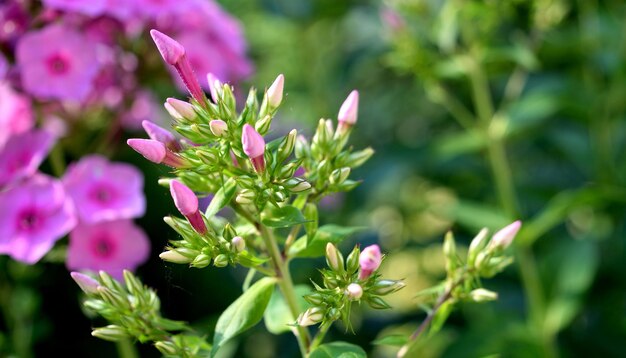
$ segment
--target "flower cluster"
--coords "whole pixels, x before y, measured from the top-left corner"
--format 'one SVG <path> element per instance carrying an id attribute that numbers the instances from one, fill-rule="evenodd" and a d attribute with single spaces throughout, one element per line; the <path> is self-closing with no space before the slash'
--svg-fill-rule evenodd
<path id="1" fill-rule="evenodd" d="M 331 242 L 326 245 L 326 261 L 329 268 L 321 270 L 324 288 L 315 284 L 316 291 L 304 297 L 312 306 L 298 317 L 297 324 L 306 327 L 320 322 L 322 326 L 331 324 L 335 320 L 342 319 L 346 326 L 350 327 L 349 319 L 352 302 L 364 301 L 373 309 L 386 309 L 391 307 L 380 297 L 401 290 L 406 285 L 401 281 L 395 280 L 381 279 L 377 271 L 382 261 L 380 249 L 377 245 L 368 246 L 362 251 L 356 246 L 344 261 L 343 255 Z"/>

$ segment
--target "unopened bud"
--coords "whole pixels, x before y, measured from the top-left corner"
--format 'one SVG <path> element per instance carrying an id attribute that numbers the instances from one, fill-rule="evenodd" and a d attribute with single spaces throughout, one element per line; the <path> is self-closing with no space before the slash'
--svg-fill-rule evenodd
<path id="1" fill-rule="evenodd" d="M 268 104 L 273 108 L 277 108 L 281 104 L 283 96 L 284 81 L 284 77 L 281 73 L 275 80 L 267 91 L 267 96 Z"/>
<path id="2" fill-rule="evenodd" d="M 179 350 L 173 342 L 169 341 L 159 341 L 154 344 L 154 345 L 163 355 L 168 356 L 177 356 L 180 354 Z"/>
<path id="3" fill-rule="evenodd" d="M 269 115 L 265 115 L 265 116 L 258 120 L 255 124 L 255 129 L 258 133 L 262 135 L 266 134 L 269 130 L 272 122 L 272 117 Z"/>
<path id="4" fill-rule="evenodd" d="M 180 264 L 186 264 L 191 262 L 192 261 L 189 257 L 184 256 L 175 250 L 170 250 L 163 252 L 158 256 L 163 260 L 169 262 Z"/>
<path id="5" fill-rule="evenodd" d="M 108 326 L 97 328 L 92 331 L 92 336 L 105 340 L 115 342 L 127 338 L 128 336 L 125 329 L 119 326 L 113 325 L 108 325 Z"/>
<path id="6" fill-rule="evenodd" d="M 223 85 L 219 79 L 211 73 L 207 73 L 207 80 L 211 96 L 212 99 L 214 103 L 217 103 L 221 93 L 223 86 Z"/>
<path id="7" fill-rule="evenodd" d="M 374 150 L 371 148 L 367 148 L 360 151 L 356 152 L 355 152 L 349 155 L 347 161 L 346 159 L 345 165 L 349 167 L 354 168 L 358 167 L 365 163 L 374 153 Z"/>
<path id="8" fill-rule="evenodd" d="M 167 149 L 165 143 L 150 139 L 141 139 L 133 138 L 127 140 L 127 144 L 133 149 L 145 158 L 153 163 L 160 164 L 162 163 L 169 166 L 177 168 L 184 167 L 187 163 L 183 159 Z"/>
<path id="9" fill-rule="evenodd" d="M 214 260 L 213 265 L 217 267 L 224 267 L 228 265 L 229 261 L 228 256 L 224 254 L 219 254 L 221 255 L 217 255 Z"/>
<path id="10" fill-rule="evenodd" d="M 310 156 L 310 148 L 309 144 L 307 140 L 303 135 L 299 135 L 296 140 L 295 149 L 295 154 L 296 158 L 300 159 L 302 158 L 306 158 Z"/>
<path id="11" fill-rule="evenodd" d="M 211 261 L 211 257 L 205 254 L 200 254 L 191 262 L 191 266 L 197 268 L 203 268 L 209 265 Z"/>
<path id="12" fill-rule="evenodd" d="M 357 90 L 353 90 L 349 95 L 340 108 L 338 116 L 338 122 L 343 123 L 350 125 L 350 126 L 355 124 L 357 120 L 358 110 L 359 94 Z"/>
<path id="13" fill-rule="evenodd" d="M 324 302 L 324 296 L 318 292 L 313 292 L 304 296 L 303 297 L 307 302 L 315 306 L 320 305 Z"/>
<path id="14" fill-rule="evenodd" d="M 348 256 L 346 262 L 346 269 L 349 274 L 352 274 L 358 270 L 359 266 L 359 262 L 360 250 L 358 246 L 355 246 L 354 248 Z"/>
<path id="15" fill-rule="evenodd" d="M 191 189 L 179 181 L 177 180 L 171 180 L 170 185 L 170 192 L 176 206 L 180 213 L 186 216 L 194 214 L 198 211 L 198 199 Z"/>
<path id="16" fill-rule="evenodd" d="M 236 196 L 236 202 L 240 204 L 248 204 L 253 203 L 256 197 L 256 193 L 253 190 L 249 189 L 242 189 L 240 193 Z"/>
<path id="17" fill-rule="evenodd" d="M 372 308 L 377 309 L 388 309 L 392 307 L 381 298 L 376 296 L 370 296 L 367 300 L 368 305 Z"/>
<path id="18" fill-rule="evenodd" d="M 380 265 L 382 260 L 382 256 L 378 245 L 372 245 L 365 248 L 361 253 L 359 258 L 360 270 L 359 275 L 359 279 L 362 280 L 367 279 Z"/>
<path id="19" fill-rule="evenodd" d="M 497 293 L 483 288 L 479 288 L 471 291 L 469 295 L 472 300 L 476 302 L 484 302 L 496 300 L 498 297 Z"/>
<path id="20" fill-rule="evenodd" d="M 171 150 L 176 152 L 181 149 L 180 145 L 172 133 L 152 122 L 147 120 L 142 121 L 142 126 L 150 138 L 150 139 L 158 141 L 164 144 Z"/>
<path id="21" fill-rule="evenodd" d="M 372 293 L 376 295 L 382 296 L 396 292 L 405 287 L 405 283 L 403 281 L 389 280 L 380 280 L 375 283 L 372 287 Z"/>
<path id="22" fill-rule="evenodd" d="M 350 173 L 350 168 L 346 167 L 344 167 L 339 169 L 335 169 L 331 174 L 329 178 L 330 183 L 333 184 L 340 184 L 344 182 L 348 177 Z"/>
<path id="23" fill-rule="evenodd" d="M 228 129 L 227 123 L 222 120 L 217 119 L 215 120 L 211 120 L 209 123 L 210 129 L 213 134 L 218 137 L 222 137 L 224 134 Z"/>
<path id="24" fill-rule="evenodd" d="M 165 107 L 173 118 L 180 120 L 183 119 L 190 120 L 194 120 L 197 116 L 193 105 L 188 102 L 176 99 L 177 98 L 167 98 Z"/>
<path id="25" fill-rule="evenodd" d="M 345 293 L 347 297 L 351 300 L 358 300 L 362 297 L 363 293 L 363 289 L 362 288 L 359 284 L 355 283 L 351 283 L 346 289 Z"/>
<path id="26" fill-rule="evenodd" d="M 344 272 L 344 266 L 343 257 L 340 251 L 336 247 L 336 246 L 329 242 L 326 246 L 326 260 L 327 264 L 333 271 L 338 272 Z"/>
<path id="27" fill-rule="evenodd" d="M 264 157 L 263 157 L 265 150 L 265 142 L 263 138 L 253 127 L 246 123 L 243 128 L 242 137 L 242 144 L 244 153 L 249 157 L 253 165 L 256 172 L 261 173 L 264 171 L 265 167 Z"/>
<path id="28" fill-rule="evenodd" d="M 97 289 L 100 284 L 96 280 L 91 277 L 81 273 L 77 272 L 71 272 L 70 274 L 72 278 L 84 293 L 92 295 L 93 294 L 97 294 Z"/>
<path id="29" fill-rule="evenodd" d="M 311 188 L 311 184 L 301 178 L 295 177 L 289 179 L 282 184 L 286 189 L 293 193 L 300 193 L 308 190 Z"/>
<path id="30" fill-rule="evenodd" d="M 470 267 L 473 265 L 479 252 L 484 248 L 487 241 L 488 230 L 484 227 L 474 238 L 471 242 L 468 251 L 468 257 L 467 262 Z"/>
<path id="31" fill-rule="evenodd" d="M 245 240 L 241 237 L 240 236 L 236 236 L 232 239 L 231 243 L 233 250 L 237 253 L 239 253 L 245 250 L 246 246 Z"/>
<path id="32" fill-rule="evenodd" d="M 517 220 L 495 233 L 492 238 L 490 245 L 491 247 L 505 249 L 510 246 L 521 227 L 521 221 Z"/>
<path id="33" fill-rule="evenodd" d="M 310 326 L 320 322 L 323 320 L 324 314 L 322 307 L 312 307 L 303 312 L 298 318 L 296 323 L 300 326 Z"/>
<path id="34" fill-rule="evenodd" d="M 281 163 L 285 160 L 290 156 L 294 149 L 297 135 L 297 130 L 293 128 L 288 135 L 284 138 L 279 146 L 277 154 L 277 163 Z"/>
<path id="35" fill-rule="evenodd" d="M 453 271 L 456 267 L 457 262 L 456 251 L 456 246 L 454 238 L 452 232 L 448 231 L 446 234 L 443 245 L 443 252 L 445 257 L 446 263 L 446 270 L 449 272 Z"/>

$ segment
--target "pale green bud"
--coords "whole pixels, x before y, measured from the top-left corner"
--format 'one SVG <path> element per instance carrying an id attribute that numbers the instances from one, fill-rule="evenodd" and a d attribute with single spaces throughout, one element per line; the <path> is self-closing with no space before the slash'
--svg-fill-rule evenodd
<path id="1" fill-rule="evenodd" d="M 345 163 L 345 165 L 349 167 L 354 168 L 358 167 L 365 163 L 374 153 L 374 150 L 371 148 L 367 148 L 360 151 L 355 152 L 349 155 L 348 159 Z"/>
<path id="2" fill-rule="evenodd" d="M 206 267 L 210 264 L 211 260 L 211 257 L 205 254 L 200 254 L 191 262 L 191 266 L 197 268 L 202 268 Z"/>
<path id="3" fill-rule="evenodd" d="M 308 326 L 313 325 L 322 321 L 324 316 L 323 308 L 319 307 L 311 307 L 301 314 L 300 315 L 297 320 L 297 324 L 304 327 Z"/>
<path id="4" fill-rule="evenodd" d="M 340 184 L 344 182 L 348 177 L 351 171 L 349 167 L 344 167 L 339 169 L 335 169 L 331 174 L 329 178 L 330 183 L 333 184 Z"/>
<path id="5" fill-rule="evenodd" d="M 227 131 L 228 127 L 227 123 L 222 120 L 218 119 L 214 119 L 216 120 L 211 120 L 209 123 L 210 130 L 214 135 L 218 137 L 222 137 Z"/>
<path id="6" fill-rule="evenodd" d="M 165 261 L 179 264 L 183 264 L 190 263 L 192 260 L 188 257 L 184 256 L 175 250 L 169 250 L 164 252 L 159 255 L 160 258 Z"/>
<path id="7" fill-rule="evenodd" d="M 336 246 L 329 242 L 326 246 L 326 260 L 327 264 L 333 271 L 338 272 L 344 272 L 344 266 L 343 257 L 340 251 L 336 247 Z"/>
<path id="8" fill-rule="evenodd" d="M 98 293 L 103 300 L 111 305 L 120 309 L 128 308 L 129 304 L 127 300 L 119 294 L 103 286 L 99 286 L 97 289 Z"/>
<path id="9" fill-rule="evenodd" d="M 296 178 L 291 178 L 286 181 L 282 184 L 286 189 L 293 193 L 300 193 L 308 190 L 311 188 L 311 184 L 309 183 L 305 180 L 304 179 L 295 177 Z"/>
<path id="10" fill-rule="evenodd" d="M 253 203 L 256 197 L 256 193 L 252 190 L 248 189 L 242 189 L 235 199 L 237 203 L 242 204 L 248 204 Z"/>
<path id="11" fill-rule="evenodd" d="M 483 288 L 479 288 L 471 291 L 469 295 L 472 300 L 476 302 L 484 302 L 496 300 L 498 298 L 498 294 L 495 292 Z"/>
<path id="12" fill-rule="evenodd" d="M 484 248 L 487 241 L 488 230 L 484 227 L 474 238 L 471 242 L 468 251 L 468 257 L 467 262 L 469 266 L 473 266 L 477 256 L 482 249 Z"/>
<path id="13" fill-rule="evenodd" d="M 381 298 L 376 296 L 372 296 L 367 299 L 367 301 L 368 305 L 372 308 L 377 309 L 388 309 L 392 307 Z"/>
<path id="14" fill-rule="evenodd" d="M 277 163 L 281 163 L 285 160 L 290 156 L 294 149 L 297 136 L 297 130 L 293 128 L 289 133 L 282 141 L 278 149 L 277 158 Z"/>
<path id="15" fill-rule="evenodd" d="M 380 280 L 375 283 L 371 288 L 371 292 L 376 295 L 382 296 L 396 292 L 405 287 L 405 283 L 401 281 L 391 280 Z"/>
<path id="16" fill-rule="evenodd" d="M 115 342 L 127 338 L 128 336 L 125 329 L 121 327 L 114 325 L 108 325 L 108 326 L 97 328 L 92 331 L 92 336 L 105 340 Z"/>
<path id="17" fill-rule="evenodd" d="M 446 270 L 451 273 L 456 267 L 457 262 L 456 251 L 456 246 L 454 238 L 452 232 L 448 231 L 445 237 L 443 247 L 443 252 L 446 259 Z"/>
<path id="18" fill-rule="evenodd" d="M 324 296 L 318 292 L 313 292 L 302 297 L 306 300 L 306 301 L 315 306 L 320 305 L 324 302 Z"/>
<path id="19" fill-rule="evenodd" d="M 228 265 L 229 261 L 228 256 L 225 255 L 225 254 L 221 254 L 215 257 L 213 265 L 217 267 L 224 267 Z"/>
<path id="20" fill-rule="evenodd" d="M 346 262 L 346 269 L 349 274 L 352 274 L 356 272 L 359 268 L 359 264 L 360 250 L 358 246 L 355 246 L 351 253 L 348 256 Z"/>
<path id="21" fill-rule="evenodd" d="M 269 114 L 267 115 L 266 115 L 260 119 L 255 123 L 255 129 L 258 133 L 262 135 L 266 134 L 269 130 L 271 125 L 272 119 L 272 118 Z"/>
<path id="22" fill-rule="evenodd" d="M 180 353 L 178 348 L 173 342 L 167 341 L 159 341 L 154 344 L 154 345 L 163 355 L 170 356 L 176 356 Z"/>

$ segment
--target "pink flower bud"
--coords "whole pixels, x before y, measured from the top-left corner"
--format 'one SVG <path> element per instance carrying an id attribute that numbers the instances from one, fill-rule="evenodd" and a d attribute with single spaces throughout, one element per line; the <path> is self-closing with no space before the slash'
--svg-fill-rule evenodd
<path id="1" fill-rule="evenodd" d="M 100 285 L 96 280 L 91 277 L 81 273 L 77 272 L 71 272 L 70 275 L 81 289 L 84 292 L 88 294 L 94 294 L 98 292 L 97 289 Z"/>
<path id="2" fill-rule="evenodd" d="M 514 222 L 503 228 L 494 234 L 491 241 L 490 246 L 494 248 L 500 247 L 500 248 L 504 249 L 510 246 L 521 227 L 522 222 L 518 220 Z"/>
<path id="3" fill-rule="evenodd" d="M 174 135 L 165 129 L 148 120 L 142 121 L 142 126 L 147 134 L 153 140 L 159 141 L 164 144 L 170 149 L 174 151 L 179 151 L 181 148 Z"/>
<path id="4" fill-rule="evenodd" d="M 245 241 L 242 237 L 238 236 L 236 236 L 232 239 L 231 243 L 233 248 L 237 253 L 241 252 L 245 249 L 246 245 Z"/>
<path id="5" fill-rule="evenodd" d="M 196 113 L 193 107 L 189 102 L 183 101 L 173 98 L 168 98 L 166 101 L 165 107 L 172 116 L 176 119 L 185 119 L 192 120 L 196 118 Z"/>
<path id="6" fill-rule="evenodd" d="M 357 90 L 353 90 L 349 95 L 340 108 L 338 116 L 338 122 L 346 124 L 350 126 L 355 124 L 357 120 L 358 108 L 359 94 Z"/>
<path id="7" fill-rule="evenodd" d="M 264 159 L 263 157 L 265 149 L 265 142 L 263 138 L 253 127 L 246 123 L 243 128 L 242 137 L 243 152 L 250 158 L 255 169 L 259 173 L 264 171 L 265 167 Z"/>
<path id="8" fill-rule="evenodd" d="M 136 151 L 150 161 L 158 164 L 162 163 L 172 167 L 178 168 L 185 165 L 184 160 L 167 149 L 164 143 L 150 139 L 138 139 L 134 138 L 127 140 L 127 144 Z"/>
<path id="9" fill-rule="evenodd" d="M 201 88 L 194 72 L 186 56 L 184 47 L 179 43 L 165 34 L 153 29 L 150 33 L 158 49 L 166 63 L 175 67 L 176 70 L 186 87 L 192 96 L 201 106 L 205 106 L 206 98 Z"/>
<path id="10" fill-rule="evenodd" d="M 198 233 L 202 234 L 206 233 L 207 229 L 203 218 L 198 209 L 198 199 L 191 189 L 177 180 L 172 180 L 170 183 L 170 192 L 177 208 L 188 220 L 192 226 Z"/>
<path id="11" fill-rule="evenodd" d="M 219 94 L 222 89 L 223 84 L 221 82 L 216 76 L 211 73 L 207 73 L 207 80 L 212 100 L 216 104 L 219 97 Z"/>
<path id="12" fill-rule="evenodd" d="M 267 91 L 268 104 L 274 108 L 278 107 L 282 101 L 283 95 L 284 82 L 284 78 L 283 74 L 280 74 L 273 83 Z"/>
<path id="13" fill-rule="evenodd" d="M 181 59 L 185 54 L 185 50 L 183 46 L 175 40 L 168 36 L 158 31 L 159 30 L 151 29 L 150 34 L 158 49 L 165 62 L 170 65 L 175 66 Z"/>
<path id="14" fill-rule="evenodd" d="M 183 215 L 187 216 L 192 214 L 198 211 L 198 199 L 192 190 L 178 180 L 172 180 L 170 183 L 170 192 L 174 201 L 176 207 Z"/>
<path id="15" fill-rule="evenodd" d="M 346 289 L 346 294 L 350 300 L 358 300 L 362 297 L 363 291 L 362 287 L 359 284 L 355 283 L 351 283 Z"/>
<path id="16" fill-rule="evenodd" d="M 215 136 L 220 137 L 224 135 L 228 128 L 227 123 L 222 120 L 216 119 L 218 120 L 212 120 L 209 122 L 209 126 L 211 131 Z"/>
<path id="17" fill-rule="evenodd" d="M 363 249 L 359 257 L 359 263 L 360 267 L 359 278 L 361 280 L 367 279 L 380 265 L 382 259 L 380 249 L 378 245 L 372 245 Z"/>

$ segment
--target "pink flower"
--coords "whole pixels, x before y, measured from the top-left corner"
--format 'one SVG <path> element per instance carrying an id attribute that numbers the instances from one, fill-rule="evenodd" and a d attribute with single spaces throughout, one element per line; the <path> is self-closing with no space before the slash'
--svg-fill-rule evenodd
<path id="1" fill-rule="evenodd" d="M 106 4 L 106 0 L 91 0 L 87 1 L 67 0 L 43 0 L 44 6 L 54 9 L 72 12 L 76 12 L 90 16 L 97 16 L 103 12 Z"/>
<path id="2" fill-rule="evenodd" d="M 0 193 L 0 253 L 8 254 L 14 259 L 29 264 L 33 264 L 39 260 L 52 248 L 56 241 L 68 233 L 77 223 L 72 202 L 68 199 L 61 183 L 53 178 L 43 175 L 37 175 L 29 180 Z"/>
<path id="3" fill-rule="evenodd" d="M 117 279 L 122 279 L 124 269 L 133 270 L 147 260 L 150 250 L 150 243 L 145 233 L 130 220 L 118 220 L 91 225 L 79 224 L 70 234 L 69 245 L 67 255 L 66 265 L 69 270 L 80 270 L 105 271 Z"/>
<path id="4" fill-rule="evenodd" d="M 33 127 L 34 121 L 30 99 L 29 98 L 14 91 L 6 82 L 0 81 L 0 150 L 9 138 L 13 135 L 22 133 L 28 131 Z"/>
<path id="5" fill-rule="evenodd" d="M 6 59 L 2 53 L 0 53 L 0 80 L 4 80 L 6 76 L 9 69 L 9 65 Z"/>
<path id="6" fill-rule="evenodd" d="M 96 49 L 93 43 L 80 33 L 72 29 L 59 24 L 53 24 L 42 29 L 27 33 L 20 40 L 17 46 L 16 53 L 17 64 L 20 68 L 23 87 L 28 92 L 41 99 L 51 99 L 84 101 L 93 87 L 93 82 L 101 67 L 96 56 Z"/>
<path id="7" fill-rule="evenodd" d="M 490 246 L 494 248 L 500 248 L 505 249 L 510 246 L 520 229 L 522 224 L 520 220 L 514 222 L 501 229 L 493 235 Z"/>
<path id="8" fill-rule="evenodd" d="M 78 162 L 70 166 L 63 178 L 64 185 L 77 206 L 80 219 L 86 223 L 94 223 L 113 220 L 135 218 L 143 215 L 145 211 L 145 198 L 143 194 L 143 176 L 139 170 L 128 164 L 110 162 L 103 157 L 97 155 L 85 156 Z"/>
<path id="9" fill-rule="evenodd" d="M 33 175 L 52 147 L 54 143 L 54 139 L 52 135 L 47 132 L 40 130 L 35 130 L 10 137 L 3 148 L 0 151 L 0 188 L 14 181 Z"/>
<path id="10" fill-rule="evenodd" d="M 265 142 L 263 138 L 253 127 L 246 123 L 243 128 L 242 135 L 242 145 L 244 153 L 249 157 L 256 171 L 260 173 L 264 171 L 265 167 L 264 157 L 265 147 Z"/>
<path id="11" fill-rule="evenodd" d="M 16 1 L 9 1 L 0 3 L 0 25 L 0 43 L 6 42 L 7 43 L 11 43 L 16 40 L 29 28 L 30 18 L 24 6 Z"/>
<path id="12" fill-rule="evenodd" d="M 360 270 L 359 275 L 359 279 L 362 280 L 366 279 L 380 266 L 382 259 L 380 249 L 378 245 L 371 245 L 363 249 L 359 257 Z"/>

